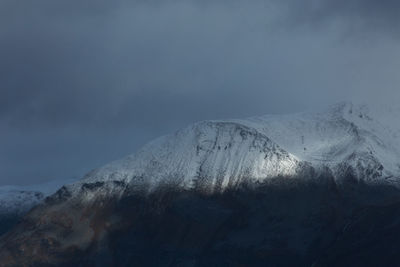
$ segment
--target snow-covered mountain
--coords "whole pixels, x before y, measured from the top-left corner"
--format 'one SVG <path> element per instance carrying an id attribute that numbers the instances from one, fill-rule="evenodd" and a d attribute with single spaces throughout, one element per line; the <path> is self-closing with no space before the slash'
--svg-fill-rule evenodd
<path id="1" fill-rule="evenodd" d="M 64 187 L 62 192 L 84 199 L 92 199 L 104 194 L 119 195 L 129 192 L 151 192 L 160 187 L 167 186 L 176 188 L 195 189 L 210 193 L 236 187 L 245 182 L 262 182 L 275 177 L 291 178 L 298 177 L 306 177 L 309 172 L 329 172 L 338 182 L 349 177 L 362 180 L 369 184 L 382 184 L 400 186 L 400 109 L 341 103 L 317 112 L 308 112 L 286 115 L 269 115 L 244 119 L 217 121 L 203 121 L 189 126 L 170 135 L 161 137 L 146 145 L 134 154 L 106 165 L 87 174 L 82 180 Z M 0 212 L 9 210 L 26 211 L 61 186 L 60 182 L 34 188 L 24 188 L 0 187 Z"/>
<path id="2" fill-rule="evenodd" d="M 0 216 L 10 215 L 14 215 L 21 216 L 35 206 L 44 200 L 48 196 L 54 193 L 63 185 L 67 183 L 73 182 L 73 180 L 58 180 L 42 184 L 27 186 L 0 186 Z"/>
<path id="3" fill-rule="evenodd" d="M 239 120 L 207 121 L 196 123 L 176 132 L 153 141 L 134 154 L 90 172 L 80 181 L 64 186 L 30 211 L 20 223 L 0 238 L 0 262 L 7 266 L 87 266 L 231 266 L 233 262 L 257 266 L 367 266 L 373 259 L 390 266 L 400 262 L 395 252 L 400 244 L 400 212 L 400 137 L 399 110 L 342 103 L 318 112 L 307 112 L 291 115 L 271 115 Z M 388 243 L 387 236 L 393 237 Z"/>
<path id="4" fill-rule="evenodd" d="M 261 182 L 273 177 L 295 177 L 310 171 L 329 170 L 336 180 L 351 176 L 371 184 L 388 184 L 400 187 L 400 111 L 387 108 L 372 108 L 365 105 L 356 105 L 349 103 L 340 103 L 320 112 L 307 112 L 289 115 L 270 115 L 239 120 L 207 121 L 196 123 L 175 133 L 158 139 L 145 146 L 138 152 L 121 160 L 113 162 L 86 175 L 84 179 L 69 188 L 71 192 L 78 192 L 83 184 L 103 183 L 110 186 L 107 190 L 115 193 L 114 185 L 125 185 L 135 190 L 148 192 L 165 185 L 190 189 L 197 188 L 209 192 L 219 191 L 248 181 Z"/>

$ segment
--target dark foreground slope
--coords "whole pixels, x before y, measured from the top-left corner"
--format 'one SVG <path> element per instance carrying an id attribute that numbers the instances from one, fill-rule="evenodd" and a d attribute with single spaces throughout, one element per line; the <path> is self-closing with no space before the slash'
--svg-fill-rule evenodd
<path id="1" fill-rule="evenodd" d="M 286 266 L 394 266 L 400 264 L 400 195 L 398 190 L 389 187 L 369 186 L 351 180 L 338 186 L 331 178 L 313 180 L 273 179 L 266 184 L 255 186 L 246 186 L 220 194 L 207 195 L 194 191 L 177 191 L 164 189 L 145 197 L 127 194 L 119 200 L 111 199 L 100 199 L 88 206 L 64 206 L 60 192 L 61 200 L 49 199 L 47 204 L 32 211 L 21 224 L 2 238 L 0 256 L 1 266 Z M 85 237 L 91 231 L 90 238 Z"/>
<path id="2" fill-rule="evenodd" d="M 22 217 L 22 215 L 18 214 L 0 214 L 0 236 L 4 234 L 10 230 L 15 225 L 21 221 Z"/>
<path id="3" fill-rule="evenodd" d="M 47 196 L 51 195 L 59 189 L 63 185 L 74 181 L 74 179 L 70 179 L 66 180 L 55 180 L 47 183 L 27 186 L 0 186 L 0 236 L 7 232 L 16 224 L 34 207 L 43 201 Z"/>

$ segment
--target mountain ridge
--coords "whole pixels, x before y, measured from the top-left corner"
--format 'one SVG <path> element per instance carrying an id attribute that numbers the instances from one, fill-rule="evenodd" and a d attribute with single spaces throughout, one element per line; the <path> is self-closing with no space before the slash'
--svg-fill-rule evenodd
<path id="1" fill-rule="evenodd" d="M 155 189 L 159 185 L 171 184 L 184 188 L 192 188 L 200 185 L 210 192 L 221 190 L 237 184 L 239 177 L 260 181 L 276 176 L 295 177 L 302 167 L 312 168 L 317 171 L 329 169 L 338 182 L 344 177 L 351 175 L 368 183 L 386 184 L 400 186 L 400 164 L 396 161 L 400 153 L 400 126 L 381 123 L 381 117 L 371 113 L 365 105 L 356 105 L 349 103 L 341 103 L 329 108 L 325 111 L 317 113 L 304 112 L 291 115 L 269 115 L 241 120 L 215 120 L 198 122 L 174 133 L 157 139 L 151 142 L 134 154 L 106 165 L 89 173 L 75 186 L 79 187 L 84 183 L 92 183 L 110 181 L 120 181 L 148 192 Z"/>

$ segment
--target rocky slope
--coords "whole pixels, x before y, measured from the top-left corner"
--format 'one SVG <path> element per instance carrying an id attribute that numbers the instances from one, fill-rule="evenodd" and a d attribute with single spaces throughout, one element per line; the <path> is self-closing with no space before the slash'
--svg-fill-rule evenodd
<path id="1" fill-rule="evenodd" d="M 48 183 L 36 185 L 26 186 L 0 186 L 0 235 L 8 230 L 17 222 L 32 208 L 40 203 L 48 196 L 56 192 L 62 185 L 74 181 L 72 180 L 64 180 L 60 181 L 55 181 Z"/>
<path id="2" fill-rule="evenodd" d="M 393 266 L 397 266 L 400 261 L 398 250 L 400 239 L 398 232 L 400 228 L 400 193 L 397 189 L 378 185 L 372 186 L 361 183 L 344 183 L 338 186 L 331 177 L 317 177 L 306 180 L 273 178 L 255 187 L 228 190 L 220 194 L 205 194 L 191 190 L 185 191 L 164 190 L 144 195 L 124 195 L 118 198 L 102 197 L 90 202 L 80 203 L 60 194 L 48 200 L 46 204 L 35 208 L 15 229 L 4 236 L 0 242 L 0 261 L 3 266 L 200 266 Z"/>

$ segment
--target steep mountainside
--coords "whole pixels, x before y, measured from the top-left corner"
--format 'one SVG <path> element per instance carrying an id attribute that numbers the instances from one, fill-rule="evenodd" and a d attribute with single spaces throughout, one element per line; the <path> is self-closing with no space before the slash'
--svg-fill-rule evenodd
<path id="1" fill-rule="evenodd" d="M 119 161 L 114 162 L 87 175 L 82 182 L 86 183 L 110 181 L 123 181 L 133 186 L 150 191 L 159 185 L 168 184 L 185 188 L 201 187 L 210 192 L 238 184 L 247 179 L 258 181 L 279 175 L 286 176 L 294 176 L 303 167 L 299 160 L 282 149 L 267 136 L 254 129 L 239 123 L 231 122 L 206 121 L 195 124 L 172 135 L 163 137 L 149 144 L 135 154 Z"/>
<path id="2" fill-rule="evenodd" d="M 325 112 L 313 113 L 302 113 L 291 115 L 267 116 L 252 118 L 245 120 L 217 121 L 207 121 L 194 124 L 171 135 L 160 138 L 144 147 L 135 154 L 107 165 L 90 173 L 70 191 L 76 192 L 84 183 L 119 181 L 139 190 L 149 192 L 160 186 L 169 185 L 185 188 L 200 188 L 209 192 L 224 190 L 228 187 L 234 187 L 244 181 L 260 181 L 277 176 L 294 177 L 300 173 L 312 171 L 330 171 L 337 181 L 350 176 L 356 179 L 362 179 L 369 184 L 383 184 L 399 186 L 400 168 L 400 125 L 398 121 L 400 110 L 381 109 L 342 103 L 329 108 Z"/>
<path id="3" fill-rule="evenodd" d="M 339 178 L 343 171 L 343 167 L 350 167 L 356 176 L 365 180 L 370 183 L 388 183 L 398 186 L 400 174 L 400 164 L 399 160 L 400 152 L 400 109 L 395 109 L 362 105 L 354 105 L 350 103 L 342 103 L 329 108 L 325 112 L 313 113 L 302 113 L 293 115 L 277 116 L 265 116 L 240 121 L 245 124 L 256 129 L 269 137 L 287 151 L 300 160 L 311 162 L 313 166 L 327 165 Z"/>

